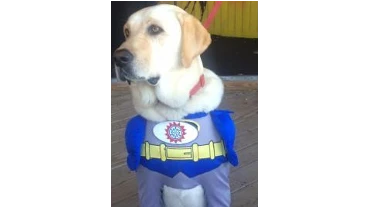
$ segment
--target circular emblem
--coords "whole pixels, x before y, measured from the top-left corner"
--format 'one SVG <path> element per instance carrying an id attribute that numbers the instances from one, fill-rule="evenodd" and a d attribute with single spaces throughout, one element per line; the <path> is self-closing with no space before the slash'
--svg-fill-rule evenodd
<path id="1" fill-rule="evenodd" d="M 198 136 L 200 129 L 200 125 L 196 122 L 188 120 L 184 120 L 180 121 L 166 121 L 157 123 L 153 128 L 153 133 L 156 138 L 161 141 L 166 143 L 179 145 L 182 144 L 186 144 L 191 142 L 195 140 Z"/>
<path id="2" fill-rule="evenodd" d="M 186 134 L 184 126 L 180 125 L 180 123 L 172 122 L 167 125 L 165 130 L 166 132 L 166 134 L 165 134 L 168 140 L 169 138 L 170 142 L 175 142 L 173 143 L 181 142 L 182 139 L 184 139 L 184 135 Z"/>

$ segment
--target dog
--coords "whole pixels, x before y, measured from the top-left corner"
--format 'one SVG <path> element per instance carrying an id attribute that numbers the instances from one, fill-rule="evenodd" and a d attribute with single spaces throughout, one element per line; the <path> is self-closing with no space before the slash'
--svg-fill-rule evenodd
<path id="1" fill-rule="evenodd" d="M 217 109 L 222 99 L 224 88 L 222 81 L 214 72 L 204 67 L 200 56 L 208 47 L 211 43 L 211 35 L 196 18 L 177 6 L 163 4 L 142 9 L 131 15 L 123 28 L 125 40 L 118 48 L 113 55 L 117 77 L 121 81 L 125 80 L 129 82 L 132 95 L 133 104 L 138 115 L 130 119 L 127 125 L 125 135 L 126 147 L 128 152 L 127 163 L 131 170 L 136 171 L 138 186 L 140 206 L 230 206 L 231 196 L 228 176 L 231 165 L 236 166 L 238 162 L 237 156 L 234 150 L 235 126 L 230 116 L 230 111 Z"/>

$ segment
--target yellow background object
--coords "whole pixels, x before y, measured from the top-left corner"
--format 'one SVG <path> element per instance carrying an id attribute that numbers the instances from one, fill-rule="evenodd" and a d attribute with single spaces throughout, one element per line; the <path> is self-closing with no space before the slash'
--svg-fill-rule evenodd
<path id="1" fill-rule="evenodd" d="M 231 37 L 258 38 L 258 1 L 223 1 L 222 4 L 208 30 L 211 34 L 224 36 Z M 201 16 L 201 8 L 199 2 L 195 2 L 194 12 L 192 13 L 194 2 L 190 2 L 190 3 L 186 11 L 196 17 L 200 20 Z M 208 1 L 203 16 L 202 23 L 206 20 L 215 3 L 214 1 Z M 178 6 L 184 9 L 188 3 L 188 1 L 177 1 L 177 6 Z M 168 2 L 161 1 L 160 3 L 174 4 L 173 0 Z"/>

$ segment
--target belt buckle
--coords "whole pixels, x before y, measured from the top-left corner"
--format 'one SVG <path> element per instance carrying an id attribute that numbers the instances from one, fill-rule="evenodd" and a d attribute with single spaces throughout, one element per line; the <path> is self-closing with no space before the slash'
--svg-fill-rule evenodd
<path id="1" fill-rule="evenodd" d="M 166 155 L 168 159 L 181 160 L 192 160 L 193 158 L 193 151 L 192 147 L 179 147 L 181 148 L 175 147 L 167 147 L 166 151 Z"/>

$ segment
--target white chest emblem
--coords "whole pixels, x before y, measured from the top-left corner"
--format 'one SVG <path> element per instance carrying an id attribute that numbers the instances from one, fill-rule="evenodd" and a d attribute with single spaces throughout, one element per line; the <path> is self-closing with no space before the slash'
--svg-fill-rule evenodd
<path id="1" fill-rule="evenodd" d="M 167 143 L 174 144 L 185 144 L 195 140 L 197 138 L 200 127 L 199 124 L 193 121 L 188 120 L 186 121 L 168 121 L 160 123 L 159 123 L 153 127 L 153 132 L 156 137 L 160 140 Z"/>

